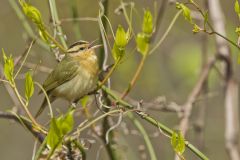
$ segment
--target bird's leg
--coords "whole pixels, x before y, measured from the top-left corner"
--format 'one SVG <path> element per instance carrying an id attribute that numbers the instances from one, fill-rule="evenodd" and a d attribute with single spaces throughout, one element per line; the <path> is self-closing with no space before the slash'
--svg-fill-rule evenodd
<path id="1" fill-rule="evenodd" d="M 94 95 L 92 94 L 97 95 L 101 93 L 98 92 L 98 88 L 95 89 L 87 94 L 88 95 Z"/>
<path id="2" fill-rule="evenodd" d="M 74 108 L 75 110 L 77 106 L 77 103 L 76 102 L 72 102 L 71 104 L 70 102 L 70 106 Z"/>
<path id="3" fill-rule="evenodd" d="M 75 109 L 76 109 L 79 99 L 77 99 L 75 100 L 71 102 L 70 101 L 70 106 L 71 106 Z"/>

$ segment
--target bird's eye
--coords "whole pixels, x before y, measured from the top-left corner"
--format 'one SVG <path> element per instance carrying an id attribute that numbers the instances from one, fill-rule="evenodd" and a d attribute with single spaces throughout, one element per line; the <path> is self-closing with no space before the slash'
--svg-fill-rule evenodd
<path id="1" fill-rule="evenodd" d="M 80 51 L 84 50 L 86 48 L 84 47 L 80 47 L 79 50 Z"/>

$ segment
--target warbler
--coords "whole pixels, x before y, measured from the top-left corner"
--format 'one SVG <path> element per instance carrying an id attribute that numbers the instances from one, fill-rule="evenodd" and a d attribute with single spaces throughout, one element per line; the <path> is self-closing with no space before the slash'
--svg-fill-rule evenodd
<path id="1" fill-rule="evenodd" d="M 57 98 L 63 98 L 67 100 L 71 103 L 75 103 L 84 96 L 92 92 L 96 89 L 97 85 L 98 75 L 99 70 L 98 65 L 98 60 L 94 50 L 102 45 L 95 45 L 86 41 L 80 41 L 76 42 L 69 47 L 65 56 L 57 65 L 53 70 L 48 76 L 44 82 L 43 87 L 47 94 L 51 103 Z M 39 116 L 47 105 L 46 97 L 42 104 L 35 117 Z"/>

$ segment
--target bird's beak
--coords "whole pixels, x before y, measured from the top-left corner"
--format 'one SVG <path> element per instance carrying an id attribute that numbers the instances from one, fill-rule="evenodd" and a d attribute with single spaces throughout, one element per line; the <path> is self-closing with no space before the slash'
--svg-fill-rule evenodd
<path id="1" fill-rule="evenodd" d="M 90 49 L 95 49 L 103 46 L 101 45 L 94 45 L 95 42 L 99 40 L 97 39 L 96 39 L 90 43 L 88 47 Z"/>
<path id="2" fill-rule="evenodd" d="M 91 49 L 95 49 L 103 46 L 104 45 L 99 45 L 91 46 L 90 44 L 89 48 Z"/>

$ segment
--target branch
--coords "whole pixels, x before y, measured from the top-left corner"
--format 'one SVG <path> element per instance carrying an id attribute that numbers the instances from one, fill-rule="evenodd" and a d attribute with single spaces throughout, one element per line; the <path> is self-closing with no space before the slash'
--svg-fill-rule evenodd
<path id="1" fill-rule="evenodd" d="M 72 15 L 72 19 L 78 19 L 79 17 L 77 5 L 76 0 L 70 0 L 70 11 Z M 81 37 L 80 25 L 79 24 L 77 21 L 73 21 L 73 28 L 76 39 L 80 39 Z M 61 21 L 62 23 L 62 20 Z"/>
<path id="2" fill-rule="evenodd" d="M 106 63 L 108 59 L 108 55 L 107 40 L 104 34 L 104 32 L 107 33 L 107 19 L 103 17 L 108 15 L 108 7 L 109 1 L 107 0 L 102 0 L 99 2 L 100 8 L 99 18 L 98 21 L 100 29 L 100 36 L 99 34 L 100 39 L 100 43 L 102 43 L 104 47 L 101 47 L 99 53 L 99 69 L 100 67 L 103 71 L 106 67 Z M 109 123 L 109 117 L 107 114 L 103 119 L 102 123 L 102 127 L 103 129 L 101 138 L 105 145 L 108 155 L 109 156 L 111 160 L 118 160 L 119 158 L 119 154 L 116 150 L 113 145 L 117 142 L 114 141 L 114 137 L 115 135 L 113 131 L 111 131 L 109 133 L 109 137 L 108 143 L 105 136 L 110 128 L 111 127 Z M 108 81 L 108 79 L 114 70 L 117 65 L 116 62 L 114 66 L 111 70 L 110 70 L 105 78 L 104 78 L 99 86 L 105 85 L 103 84 Z M 101 93 L 105 102 L 107 106 L 110 106 L 111 105 L 111 101 L 110 100 L 107 96 L 106 92 L 102 91 L 102 93 Z M 104 112 L 109 113 L 111 112 L 109 108 L 104 108 Z"/>
<path id="3" fill-rule="evenodd" d="M 155 33 L 153 35 L 151 39 L 153 41 L 155 41 L 156 38 L 160 28 L 161 23 L 163 19 L 164 14 L 166 6 L 166 4 L 169 2 L 166 0 L 162 0 L 161 3 L 161 5 L 160 5 L 156 19 L 155 29 Z"/>
<path id="4" fill-rule="evenodd" d="M 15 106 L 19 107 L 21 105 L 19 101 L 18 100 L 18 99 L 13 90 L 10 86 L 11 85 L 6 84 L 8 83 L 3 83 L 5 88 L 6 88 L 7 91 Z M 3 68 L 2 64 L 0 64 L 0 78 L 3 79 L 4 75 Z"/>
<path id="5" fill-rule="evenodd" d="M 15 115 L 14 114 L 0 111 L 0 118 L 2 119 L 6 119 L 13 120 L 17 122 L 22 125 L 22 126 L 27 128 L 33 135 L 35 137 L 40 141 L 38 142 L 43 142 L 43 141 L 45 137 L 45 135 L 41 134 L 42 133 L 36 131 L 33 127 L 30 121 L 24 117 L 22 116 L 18 116 L 18 117 Z"/>
<path id="6" fill-rule="evenodd" d="M 151 160 L 157 160 L 156 154 L 155 153 L 154 148 L 152 144 L 148 134 L 141 123 L 135 118 L 134 114 L 133 114 L 130 112 L 127 113 L 129 119 L 130 119 L 137 128 L 142 135 L 146 144 L 146 145 L 148 149 Z"/>
<path id="7" fill-rule="evenodd" d="M 179 10 L 175 15 L 171 22 L 170 23 L 170 24 L 165 32 L 161 38 L 154 46 L 149 52 L 149 55 L 153 53 L 162 43 L 165 39 L 174 25 L 178 17 L 179 17 L 182 12 L 182 10 Z"/>
<path id="8" fill-rule="evenodd" d="M 63 49 L 62 47 L 58 47 L 62 50 L 65 51 L 65 50 L 67 47 L 66 41 L 65 41 L 62 29 L 60 25 L 59 25 L 60 23 L 57 10 L 56 4 L 55 0 L 49 0 L 49 6 L 53 22 L 53 24 L 56 30 L 56 34 L 58 35 L 61 42 L 63 46 Z M 54 39 L 50 39 L 53 40 L 54 42 Z M 56 41 L 55 43 L 57 44 Z"/>
<path id="9" fill-rule="evenodd" d="M 239 135 L 239 115 L 238 106 L 239 108 L 238 99 L 238 85 L 233 79 L 233 70 L 232 66 L 230 50 L 228 45 L 224 39 L 220 37 L 216 36 L 217 54 L 221 59 L 224 63 L 223 65 L 223 69 L 225 77 L 226 82 L 225 83 L 225 121 L 225 143 L 227 151 L 231 160 L 240 160 L 239 149 L 239 141 L 238 143 Z M 209 8 L 211 17 L 213 22 L 213 26 L 216 31 L 224 36 L 226 35 L 223 13 L 221 9 L 220 2 L 217 0 L 208 0 Z"/>
<path id="10" fill-rule="evenodd" d="M 147 114 L 145 112 L 137 110 L 134 110 L 134 111 L 138 116 L 159 129 L 162 134 L 168 137 L 168 138 L 172 136 L 173 132 L 173 130 L 172 130 L 158 121 Z M 127 109 L 132 109 L 137 107 L 135 106 L 134 106 L 123 100 L 112 92 L 113 91 L 104 86 L 102 86 L 102 88 L 108 95 L 109 96 L 116 101 L 116 103 L 120 104 L 126 108 Z M 188 148 L 195 154 L 200 158 L 203 160 L 208 160 L 208 158 L 200 151 L 187 141 L 185 141 L 185 146 Z"/>
<path id="11" fill-rule="evenodd" d="M 130 91 L 134 86 L 143 68 L 147 55 L 147 54 L 143 56 L 142 57 L 142 58 L 133 77 L 128 86 L 127 89 L 125 89 L 121 96 L 121 99 L 123 99 L 127 96 Z"/>
<path id="12" fill-rule="evenodd" d="M 30 37 L 33 39 L 39 38 L 35 35 L 35 34 L 33 30 L 30 25 L 26 19 L 25 15 L 24 15 L 20 9 L 17 4 L 17 1 L 15 0 L 9 0 L 9 3 L 16 13 L 17 16 L 21 22 L 26 32 L 29 36 Z M 37 39 L 37 43 L 43 48 L 49 51 L 50 51 L 50 50 L 47 44 L 44 43 L 41 39 Z"/>
<path id="13" fill-rule="evenodd" d="M 205 141 L 204 137 L 205 123 L 206 116 L 207 110 L 206 110 L 208 106 L 208 97 L 210 96 L 206 96 L 203 101 L 204 102 L 200 103 L 200 106 L 197 112 L 196 119 L 194 125 L 194 129 L 196 134 L 196 138 L 197 144 L 200 149 L 203 149 L 204 147 Z M 208 57 L 208 47 L 207 49 L 208 41 L 208 37 L 206 34 L 202 34 L 201 37 L 202 48 L 201 46 L 202 55 L 201 53 L 202 59 L 202 71 L 207 63 Z M 203 85 L 202 94 L 203 95 L 209 94 L 208 93 L 209 89 L 208 88 L 208 81 L 207 79 Z M 206 9 L 207 7 L 207 0 L 204 0 L 204 5 Z"/>
<path id="14" fill-rule="evenodd" d="M 182 120 L 181 118 L 180 125 L 180 130 L 181 130 L 183 135 L 186 135 L 186 133 L 189 127 L 189 119 L 191 115 L 193 104 L 194 103 L 201 92 L 203 88 L 204 84 L 208 77 L 208 75 L 214 64 L 216 60 L 215 57 L 211 59 L 210 59 L 206 66 L 203 69 L 198 80 L 193 89 L 189 95 L 187 100 L 183 106 L 182 107 L 183 111 L 184 109 Z"/>
<path id="15" fill-rule="evenodd" d="M 128 102 L 134 106 L 138 106 L 139 105 L 144 106 L 144 109 L 149 110 L 159 111 L 164 112 L 175 112 L 179 115 L 181 115 L 183 111 L 182 112 L 182 108 L 179 105 L 174 102 L 168 102 L 166 99 L 166 97 L 162 96 L 157 97 L 154 99 L 148 102 L 142 101 L 143 100 L 138 101 L 133 99 L 128 96 L 127 98 L 126 96 L 126 99 Z"/>

